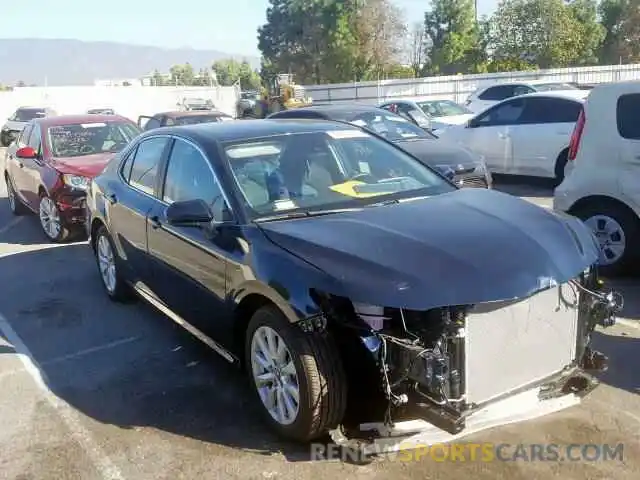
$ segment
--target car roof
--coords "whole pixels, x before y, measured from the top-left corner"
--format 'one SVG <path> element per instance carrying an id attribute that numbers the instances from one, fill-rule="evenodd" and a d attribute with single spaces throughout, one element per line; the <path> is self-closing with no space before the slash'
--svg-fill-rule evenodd
<path id="1" fill-rule="evenodd" d="M 196 116 L 200 116 L 204 114 L 208 114 L 214 116 L 228 116 L 228 114 L 218 110 L 190 110 L 188 111 L 170 111 L 157 113 L 153 116 L 166 116 L 172 118 L 183 117 Z"/>
<path id="2" fill-rule="evenodd" d="M 306 119 L 263 119 L 257 120 L 240 121 L 217 123 L 204 123 L 188 125 L 162 127 L 145 132 L 143 136 L 152 136 L 162 134 L 174 134 L 188 138 L 204 144 L 219 142 L 223 143 L 288 134 L 320 132 L 352 130 L 362 130 L 352 125 L 324 120 Z"/>
<path id="3" fill-rule="evenodd" d="M 78 124 L 122 122 L 134 123 L 129 119 L 119 115 L 110 115 L 85 114 L 81 115 L 65 115 L 34 119 L 33 121 L 44 127 L 58 126 Z"/>
<path id="4" fill-rule="evenodd" d="M 317 105 L 306 107 L 297 108 L 296 111 L 313 111 L 327 114 L 334 113 L 361 112 L 373 111 L 377 112 L 381 110 L 377 105 L 367 105 L 352 103 L 348 104 L 337 104 Z"/>
<path id="5" fill-rule="evenodd" d="M 51 109 L 49 107 L 35 106 L 20 106 L 15 110 L 41 110 L 43 111 Z"/>
<path id="6" fill-rule="evenodd" d="M 397 99 L 390 99 L 383 102 L 379 105 L 386 105 L 394 103 L 402 103 L 417 104 L 416 100 L 412 99 L 401 98 Z"/>
<path id="7" fill-rule="evenodd" d="M 581 90 L 556 90 L 554 91 L 534 92 L 517 96 L 518 97 L 510 97 L 510 99 L 519 98 L 537 97 L 558 98 L 571 100 L 576 101 L 583 101 L 589 95 L 589 91 Z"/>

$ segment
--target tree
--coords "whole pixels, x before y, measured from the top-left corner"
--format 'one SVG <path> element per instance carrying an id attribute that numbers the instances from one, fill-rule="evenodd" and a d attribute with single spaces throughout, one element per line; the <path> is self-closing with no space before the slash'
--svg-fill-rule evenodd
<path id="1" fill-rule="evenodd" d="M 475 70 L 474 63 L 477 56 L 476 47 L 478 40 L 478 32 L 475 17 L 474 0 L 432 0 L 430 9 L 425 15 L 425 30 L 430 45 L 428 50 L 429 64 L 428 70 L 432 73 L 446 75 L 469 72 Z"/>
<path id="2" fill-rule="evenodd" d="M 628 0 L 602 0 L 598 7 L 598 12 L 600 19 L 600 23 L 605 31 L 605 35 L 600 47 L 599 54 L 600 63 L 606 65 L 617 63 L 621 61 L 621 57 L 619 47 L 621 45 L 622 25 L 628 4 Z"/>
<path id="3" fill-rule="evenodd" d="M 263 57 L 262 66 L 262 77 L 268 82 L 276 73 L 293 73 L 299 83 L 333 83 L 374 78 L 384 71 L 386 67 L 398 63 L 402 48 L 401 40 L 406 37 L 406 26 L 402 20 L 400 10 L 393 5 L 390 0 L 271 0 L 267 13 L 267 21 L 258 31 L 258 44 Z"/>
<path id="4" fill-rule="evenodd" d="M 195 76 L 192 66 L 188 63 L 182 65 L 175 65 L 170 68 L 171 82 L 174 85 L 190 86 L 194 84 L 194 80 Z"/>
<path id="5" fill-rule="evenodd" d="M 354 66 L 355 80 L 363 80 L 372 79 L 384 75 L 386 70 L 400 61 L 403 49 L 402 39 L 406 38 L 407 32 L 406 24 L 404 23 L 401 10 L 388 0 L 364 0 L 360 2 L 356 0 L 352 12 L 355 41 Z"/>
<path id="6" fill-rule="evenodd" d="M 216 73 L 219 84 L 227 86 L 232 85 L 239 80 L 242 89 L 258 89 L 261 83 L 259 74 L 251 68 L 251 66 L 246 60 L 241 62 L 231 59 L 215 61 L 212 67 Z"/>
<path id="7" fill-rule="evenodd" d="M 580 54 L 573 64 L 576 65 L 592 65 L 598 63 L 598 56 L 601 50 L 601 47 L 606 35 L 606 28 L 598 22 L 598 8 L 596 0 L 570 0 L 568 4 L 569 9 L 578 23 L 578 27 L 580 42 Z"/>
<path id="8" fill-rule="evenodd" d="M 640 0 L 628 0 L 623 7 L 616 44 L 616 52 L 619 58 L 619 62 L 632 63 L 640 61 L 640 28 Z"/>
<path id="9" fill-rule="evenodd" d="M 424 23 L 418 22 L 413 25 L 410 35 L 409 44 L 409 61 L 415 78 L 419 76 L 424 66 L 426 49 L 427 47 Z"/>
<path id="10" fill-rule="evenodd" d="M 567 67 L 581 62 L 584 41 L 582 26 L 571 9 L 560 0 L 502 0 L 491 20 L 491 56 L 495 62 L 536 65 L 541 68 Z"/>

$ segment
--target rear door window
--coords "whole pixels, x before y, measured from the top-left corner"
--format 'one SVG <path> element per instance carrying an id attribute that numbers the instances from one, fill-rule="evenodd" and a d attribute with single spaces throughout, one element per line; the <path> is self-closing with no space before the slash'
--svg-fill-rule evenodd
<path id="1" fill-rule="evenodd" d="M 529 97 L 527 101 L 525 110 L 519 123 L 524 124 L 570 123 L 576 122 L 582 106 L 581 103 L 569 100 L 557 98 L 541 98 Z"/>
<path id="2" fill-rule="evenodd" d="M 638 112 L 640 112 L 640 94 L 626 94 L 619 97 L 617 104 L 616 119 L 618 131 L 622 138 L 633 140 L 640 140 L 640 122 L 638 122 Z"/>
<path id="3" fill-rule="evenodd" d="M 515 86 L 511 85 L 501 85 L 497 86 L 490 87 L 480 94 L 478 98 L 481 100 L 500 101 L 514 96 L 515 92 Z"/>

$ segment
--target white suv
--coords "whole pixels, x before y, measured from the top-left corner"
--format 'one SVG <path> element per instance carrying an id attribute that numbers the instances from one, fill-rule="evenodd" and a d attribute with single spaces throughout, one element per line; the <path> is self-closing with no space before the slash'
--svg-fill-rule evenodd
<path id="1" fill-rule="evenodd" d="M 599 85 L 592 89 L 584 105 L 574 129 L 568 155 L 573 167 L 565 179 L 556 189 L 554 195 L 554 209 L 577 216 L 592 228 L 600 245 L 601 253 L 600 264 L 604 274 L 613 275 L 631 272 L 640 262 L 640 123 L 637 116 L 640 111 L 640 80 Z"/>

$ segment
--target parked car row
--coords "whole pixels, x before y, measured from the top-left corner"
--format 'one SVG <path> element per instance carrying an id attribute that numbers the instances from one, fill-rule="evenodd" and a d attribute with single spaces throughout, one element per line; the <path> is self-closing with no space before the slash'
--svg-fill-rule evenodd
<path id="1" fill-rule="evenodd" d="M 305 442 L 330 434 L 336 443 L 367 453 L 439 433 L 442 438 L 557 411 L 598 385 L 591 374 L 606 369 L 607 359 L 589 345 L 594 327 L 613 325 L 621 299 L 604 290 L 597 274 L 598 247 L 589 228 L 575 217 L 558 214 L 489 188 L 460 188 L 457 169 L 450 181 L 441 166 L 460 165 L 491 185 L 480 156 L 436 136 L 387 110 L 373 107 L 319 107 L 281 112 L 266 120 L 187 122 L 143 130 L 133 122 L 117 115 L 64 116 L 32 119 L 8 150 L 5 178 L 13 213 L 37 212 L 44 232 L 53 241 L 62 241 L 83 226 L 106 294 L 116 302 L 140 297 L 196 336 L 229 362 L 243 368 L 251 380 L 253 394 L 268 423 L 284 437 Z"/>

